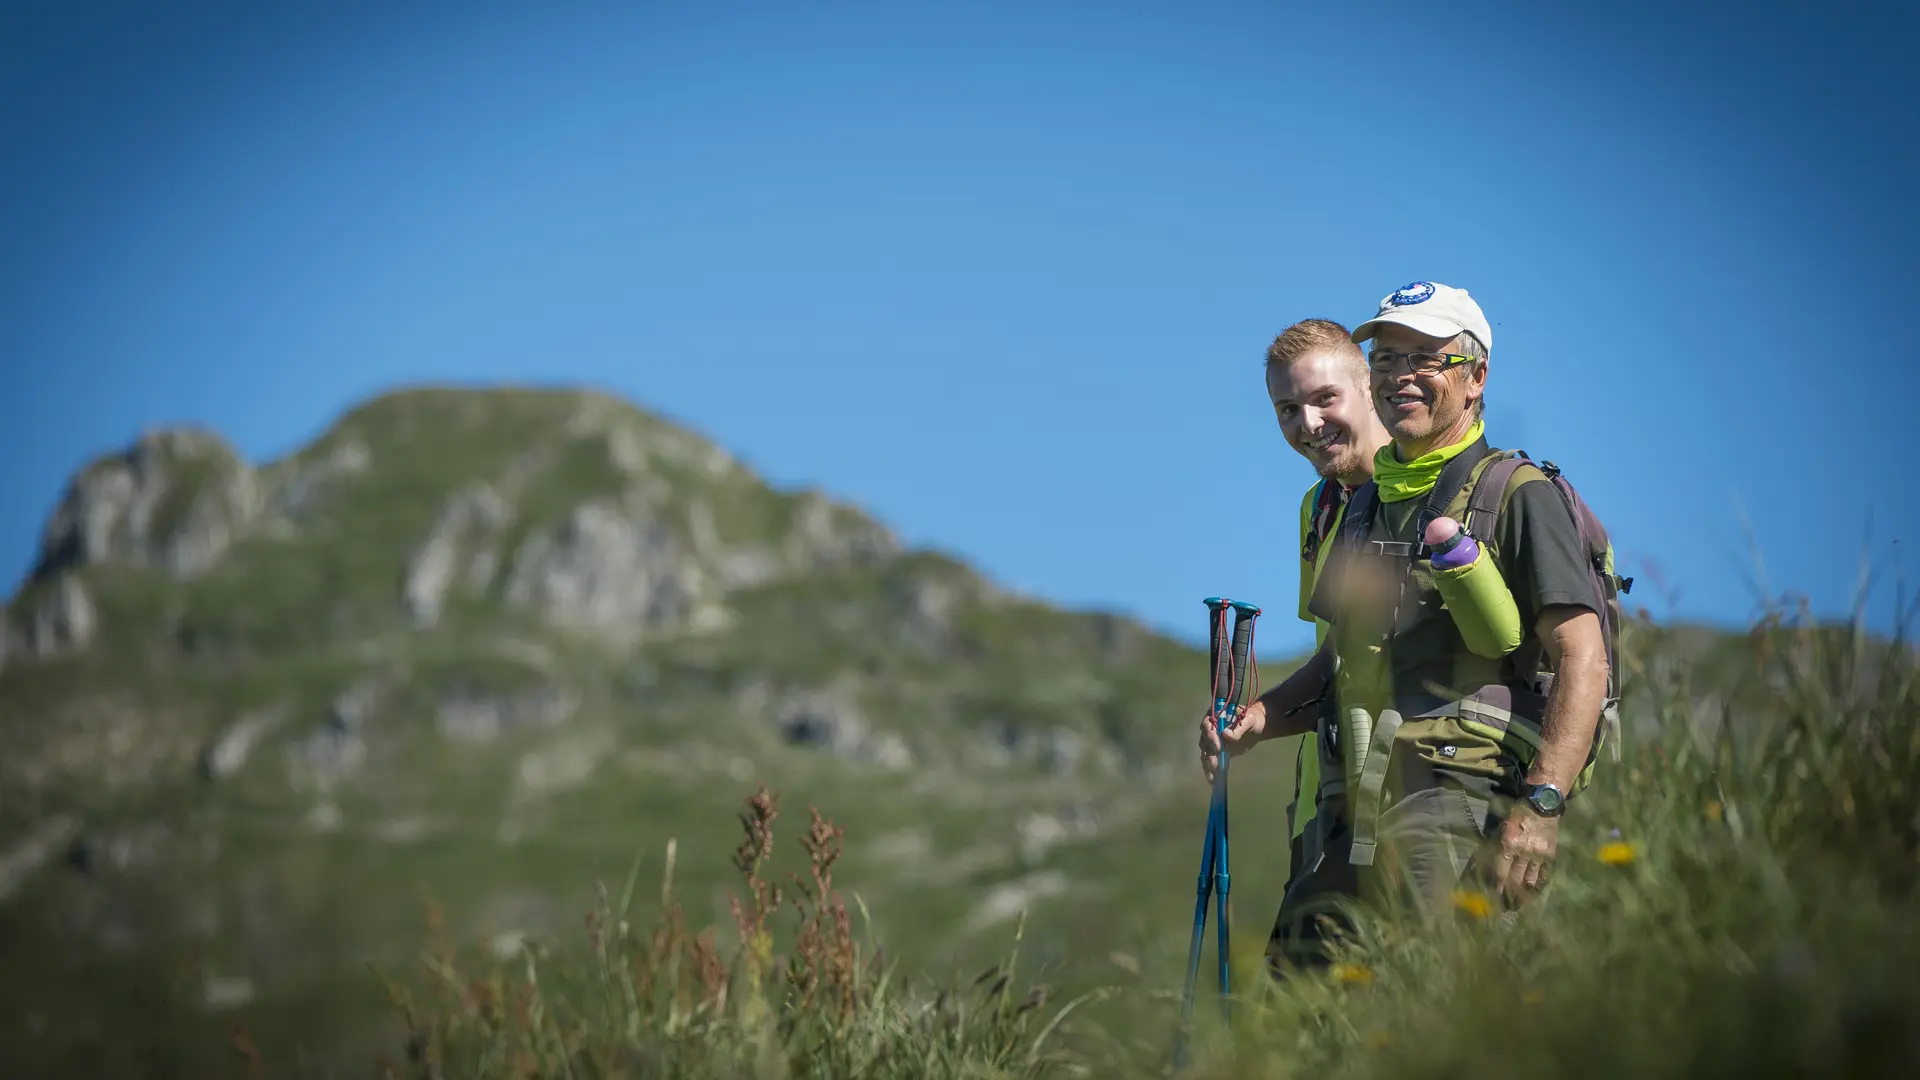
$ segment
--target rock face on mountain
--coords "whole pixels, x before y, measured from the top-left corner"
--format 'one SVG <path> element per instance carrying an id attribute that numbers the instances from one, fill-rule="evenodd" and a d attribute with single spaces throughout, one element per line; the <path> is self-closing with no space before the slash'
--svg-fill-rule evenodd
<path id="1" fill-rule="evenodd" d="M 1073 616 L 1009 598 L 963 565 L 931 552 L 906 552 L 885 526 L 818 491 L 777 492 L 711 442 L 624 402 L 588 392 L 417 389 L 369 400 L 289 459 L 251 467 L 218 435 L 197 429 L 156 430 L 80 471 L 49 521 L 34 571 L 0 617 L 0 688 L 50 717 L 143 696 L 153 703 L 117 724 L 130 738 L 199 743 L 196 775 L 223 783 L 281 764 L 280 783 L 310 791 L 405 767 L 427 731 L 449 744 L 478 745 L 603 717 L 637 692 L 651 716 L 703 714 L 705 729 L 892 771 L 945 762 L 999 768 L 1024 763 L 1051 775 L 1144 768 L 1133 733 L 1164 697 L 1138 695 L 1185 651 L 1111 615 Z M 79 738 L 85 727 L 11 718 L 8 773 L 39 799 L 110 772 Z M 170 783 L 165 769 L 113 773 Z M 650 670 L 646 689 L 634 691 L 631 667 Z M 143 717 L 172 715 L 162 732 Z"/>
<path id="2" fill-rule="evenodd" d="M 93 602 L 86 588 L 74 577 L 61 575 L 51 579 L 22 605 L 17 619 L 10 618 L 0 625 L 0 667 L 10 655 L 26 659 L 42 659 L 87 648 L 93 640 L 97 617 Z"/>
<path id="3" fill-rule="evenodd" d="M 30 585 L 46 585 L 8 619 L 6 654 L 45 657 L 88 645 L 96 628 L 95 610 L 75 575 L 91 567 L 138 568 L 184 583 L 219 568 L 243 577 L 275 547 L 338 564 L 328 549 L 343 543 L 369 559 L 405 551 L 392 601 L 414 626 L 433 627 L 450 602 L 468 601 L 530 615 L 546 625 L 630 646 L 653 634 L 725 623 L 725 594 L 796 574 L 872 562 L 900 550 L 888 529 L 816 492 L 776 494 L 711 444 L 625 404 L 593 394 L 473 394 L 421 391 L 386 397 L 358 409 L 308 451 L 261 470 L 250 469 L 219 436 L 195 429 L 150 431 L 125 451 L 97 460 L 75 477 L 46 529 Z M 493 441 L 489 430 L 519 428 L 523 439 Z M 364 600 L 377 583 L 359 580 L 345 583 Z"/>
<path id="4" fill-rule="evenodd" d="M 33 577 L 48 578 L 81 566 L 112 562 L 154 568 L 179 579 L 204 571 L 222 557 L 255 517 L 258 501 L 254 474 L 219 436 L 190 428 L 148 432 L 123 453 L 97 461 L 75 478 L 47 526 Z"/>
<path id="5" fill-rule="evenodd" d="M 759 780 L 831 796 L 843 821 L 928 830 L 867 865 L 869 896 L 924 888 L 933 859 L 949 874 L 1024 871 L 1136 813 L 1150 793 L 1190 777 L 1182 740 L 1201 665 L 1193 651 L 1115 615 L 1070 613 L 1011 596 L 940 552 L 907 550 L 881 522 L 817 490 L 778 491 L 709 440 L 613 397 L 589 392 L 416 388 L 356 406 L 310 445 L 280 461 L 248 464 L 216 433 L 186 428 L 150 432 L 79 471 L 46 525 L 36 566 L 0 615 L 0 934 L 53 948 L 174 949 L 203 960 L 208 986 L 245 978 L 252 1009 L 364 973 L 342 940 L 384 956 L 408 954 L 393 921 L 429 879 L 474 932 L 534 936 L 555 926 L 556 895 L 646 845 L 732 817 L 725 806 Z M 520 859 L 537 860 L 546 886 L 531 887 Z M 1033 836 L 1034 821 L 1083 823 Z"/>

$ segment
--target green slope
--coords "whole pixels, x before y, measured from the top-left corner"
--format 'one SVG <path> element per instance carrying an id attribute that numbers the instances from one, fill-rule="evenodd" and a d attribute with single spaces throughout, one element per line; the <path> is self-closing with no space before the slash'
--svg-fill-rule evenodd
<path id="1" fill-rule="evenodd" d="M 9 604 L 0 690 L 0 855 L 18 854 L 0 925 L 13 950 L 0 995 L 23 1029 L 0 1042 L 32 1064 L 98 1071 L 145 1053 L 224 1061 L 226 1025 L 243 1020 L 274 1057 L 360 1061 L 387 1037 L 369 962 L 405 970 L 418 947 L 427 895 L 460 939 L 484 943 L 569 934 L 591 901 L 590 881 L 621 879 L 636 855 L 656 869 L 675 840 L 680 894 L 696 917 L 724 922 L 739 801 L 763 781 L 783 794 L 790 821 L 814 803 L 848 829 L 841 883 L 868 903 L 878 933 L 904 965 L 933 973 L 999 955 L 1024 909 L 1035 956 L 1060 961 L 1139 953 L 1189 916 L 1206 796 L 1193 761 L 1190 719 L 1204 700 L 1205 657 L 1125 619 L 1013 598 L 941 552 L 901 550 L 882 524 L 817 492 L 775 490 L 698 435 L 601 394 L 417 389 L 368 401 L 291 458 L 252 469 L 209 433 L 161 433 L 87 468 L 50 524 L 41 567 Z M 1289 755 L 1270 752 L 1238 774 L 1236 895 L 1253 910 L 1240 934 L 1256 950 L 1282 873 Z"/>

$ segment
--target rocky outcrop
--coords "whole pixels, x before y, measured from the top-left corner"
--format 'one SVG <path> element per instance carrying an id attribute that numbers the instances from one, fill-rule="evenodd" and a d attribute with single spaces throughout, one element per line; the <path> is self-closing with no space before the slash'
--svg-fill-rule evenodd
<path id="1" fill-rule="evenodd" d="M 190 429 L 166 429 L 145 434 L 122 454 L 96 461 L 73 480 L 45 530 L 33 578 L 43 579 L 77 567 L 109 561 L 154 568 L 183 579 L 209 569 L 245 531 L 255 516 L 257 495 L 254 475 L 227 443 L 211 433 Z"/>
<path id="2" fill-rule="evenodd" d="M 513 510 L 504 497 L 493 486 L 483 483 L 465 487 L 451 496 L 441 510 L 431 532 L 409 557 L 402 593 L 407 610 L 417 624 L 432 625 L 437 622 L 449 591 L 458 583 L 473 595 L 483 594 L 495 577 L 498 555 L 496 544 L 499 532 L 513 521 Z"/>
<path id="3" fill-rule="evenodd" d="M 772 707 L 773 722 L 787 743 L 824 752 L 844 760 L 891 771 L 901 771 L 914 767 L 915 757 L 905 740 L 895 732 L 876 731 L 856 702 L 853 692 L 843 684 L 823 690 L 800 691 L 787 694 Z"/>
<path id="4" fill-rule="evenodd" d="M 364 440 L 354 437 L 340 440 L 322 454 L 303 456 L 287 466 L 284 475 L 279 476 L 268 499 L 267 511 L 275 521 L 290 524 L 298 523 L 324 502 L 327 495 L 337 487 L 342 479 L 363 475 L 372 468 L 373 452 Z"/>
<path id="5" fill-rule="evenodd" d="M 1068 776 L 1090 771 L 1111 775 L 1127 771 L 1128 765 L 1123 751 L 1103 739 L 1091 738 L 1072 729 L 1056 725 L 1041 729 L 1003 720 L 990 726 L 965 749 L 966 760 L 978 767 L 1003 768 L 1017 764 L 1037 768 L 1052 776 Z"/>
<path id="6" fill-rule="evenodd" d="M 976 933 L 996 924 L 1011 921 L 1038 902 L 1067 892 L 1072 882 L 1057 869 L 1031 872 L 1015 880 L 994 886 L 967 916 L 964 926 L 967 933 Z"/>
<path id="7" fill-rule="evenodd" d="M 222 780 L 234 775 L 244 767 L 254 747 L 261 738 L 284 721 L 286 713 L 283 708 L 250 713 L 242 717 L 223 733 L 208 747 L 201 764 L 203 774 L 209 779 Z"/>
<path id="8" fill-rule="evenodd" d="M 1055 813 L 1036 813 L 1028 815 L 1020 824 L 1018 830 L 1018 853 L 1023 864 L 1035 865 L 1043 862 L 1052 849 L 1062 844 L 1091 838 L 1101 834 L 1101 823 L 1097 815 L 1077 804 L 1068 804 Z"/>
<path id="9" fill-rule="evenodd" d="M 288 748 L 289 761 L 297 786 L 312 786 L 324 792 L 359 771 L 368 757 L 367 728 L 383 692 L 382 684 L 374 680 L 364 680 L 349 687 L 334 698 L 322 723 L 304 738 Z"/>
<path id="10" fill-rule="evenodd" d="M 33 587 L 12 610 L 0 618 L 0 670 L 12 659 L 46 659 L 86 649 L 93 641 L 99 629 L 97 610 L 89 591 L 77 576 L 67 573 Z"/>
<path id="11" fill-rule="evenodd" d="M 962 606 L 978 597 L 979 591 L 923 574 L 900 574 L 888 582 L 886 593 L 893 618 L 896 622 L 896 640 L 924 652 L 940 652 L 951 643 L 954 616 Z"/>
<path id="12" fill-rule="evenodd" d="M 601 729 L 567 737 L 522 756 L 516 769 L 512 801 L 520 803 L 540 799 L 579 787 L 603 764 L 616 745 L 612 732 Z"/>
<path id="13" fill-rule="evenodd" d="M 870 727 L 868 720 L 847 695 L 831 692 L 798 693 L 780 704 L 775 711 L 774 722 L 786 741 L 847 757 L 853 756 L 868 738 Z"/>
<path id="14" fill-rule="evenodd" d="M 535 535 L 516 552 L 502 596 L 508 605 L 536 613 L 552 625 L 629 639 L 677 625 L 691 610 L 701 587 L 701 572 L 644 497 L 630 491 L 624 498 L 597 498 L 575 508 L 556 528 Z"/>
<path id="15" fill-rule="evenodd" d="M 544 685 L 510 694 L 504 694 L 457 686 L 444 694 L 438 704 L 435 725 L 444 736 L 464 742 L 487 742 L 505 733 L 528 729 L 557 727 L 572 719 L 581 704 L 578 695 L 560 686 Z"/>
<path id="16" fill-rule="evenodd" d="M 838 506 L 818 491 L 808 491 L 799 496 L 791 524 L 783 541 L 783 552 L 789 569 L 797 571 L 815 570 L 846 565 L 867 565 L 900 551 L 899 541 L 889 530 L 849 508 Z"/>

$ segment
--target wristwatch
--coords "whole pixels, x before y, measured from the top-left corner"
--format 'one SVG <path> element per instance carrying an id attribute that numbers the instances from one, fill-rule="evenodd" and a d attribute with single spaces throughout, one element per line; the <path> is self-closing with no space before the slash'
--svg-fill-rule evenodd
<path id="1" fill-rule="evenodd" d="M 1564 811 L 1566 800 L 1564 793 L 1552 784 L 1528 784 L 1523 788 L 1525 801 L 1534 812 L 1545 817 L 1557 817 Z"/>

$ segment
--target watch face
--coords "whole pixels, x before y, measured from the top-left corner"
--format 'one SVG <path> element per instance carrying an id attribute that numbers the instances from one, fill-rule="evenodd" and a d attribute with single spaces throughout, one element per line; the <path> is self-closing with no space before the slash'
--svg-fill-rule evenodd
<path id="1" fill-rule="evenodd" d="M 1557 812 L 1563 804 L 1563 798 L 1557 790 L 1549 786 L 1542 785 L 1534 788 L 1529 793 L 1528 800 L 1534 808 L 1544 814 L 1551 814 Z"/>

